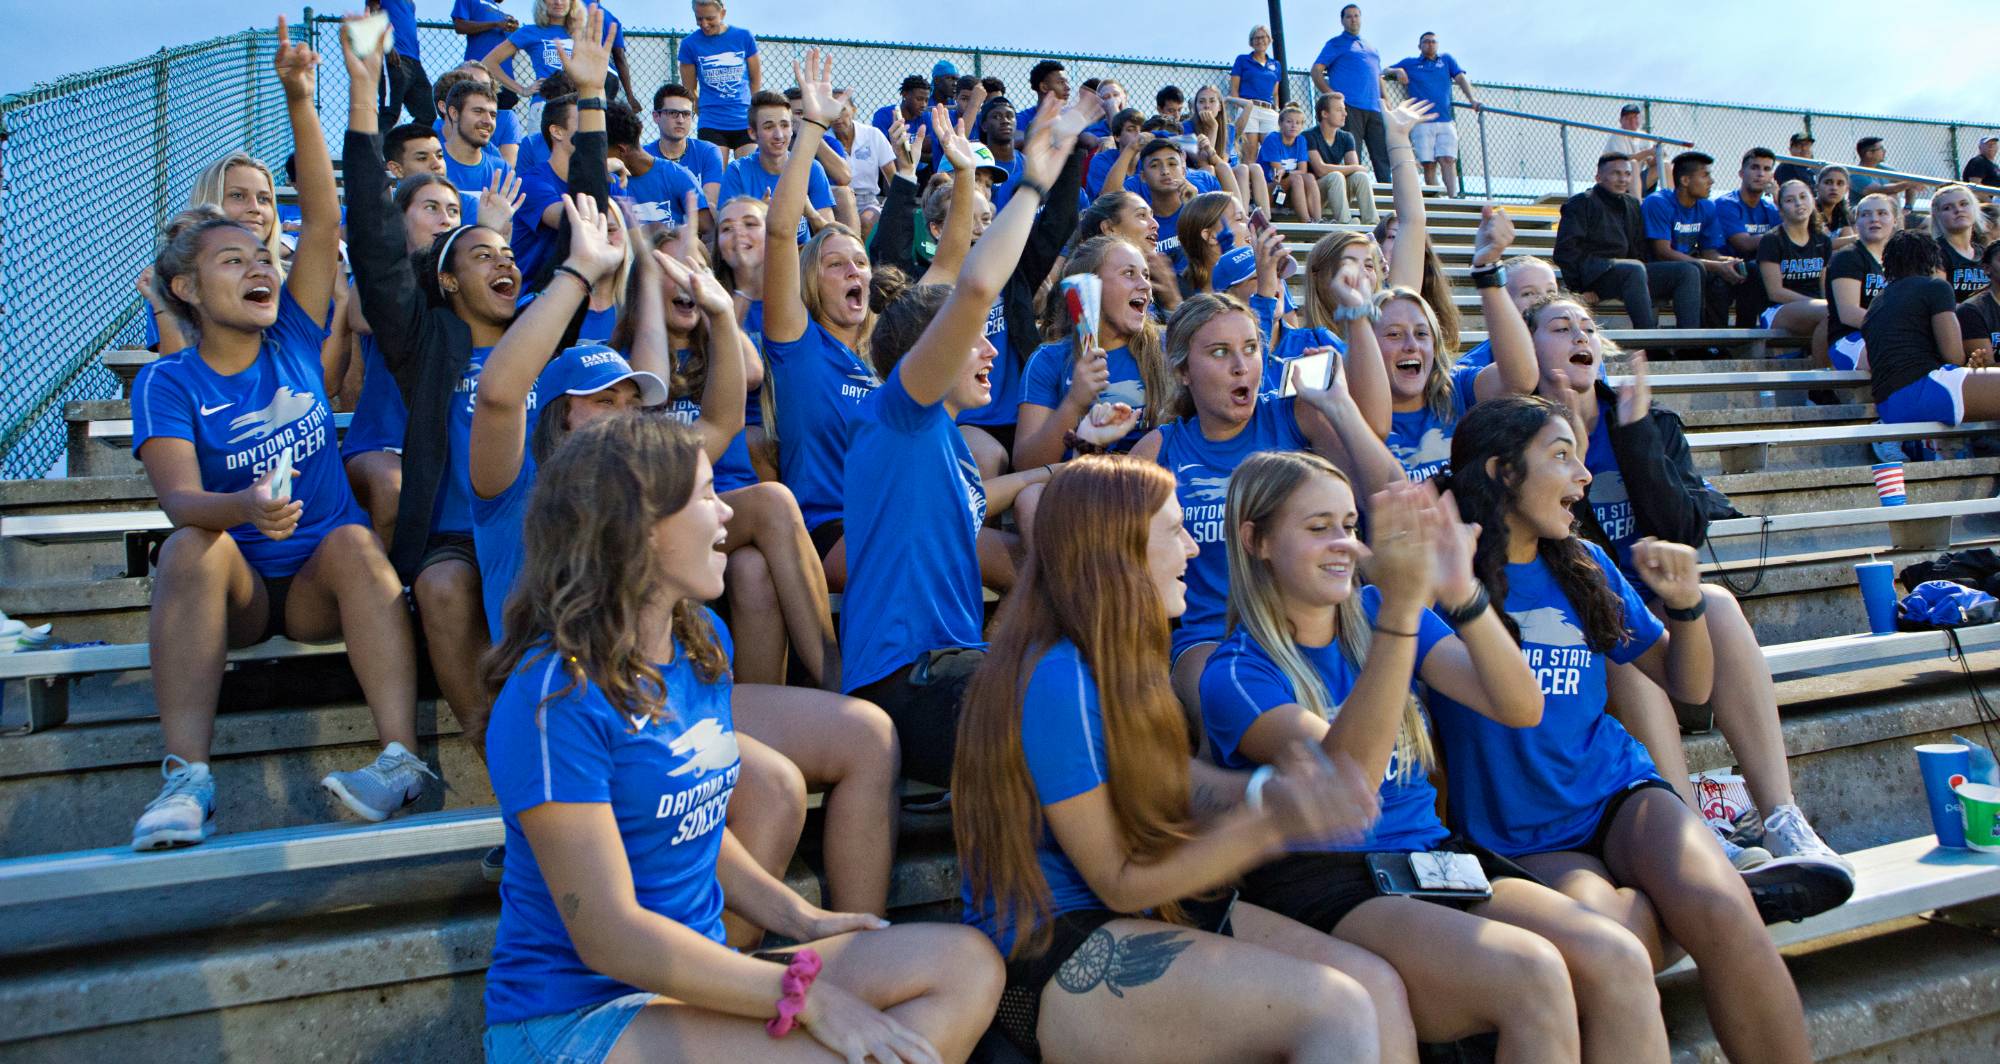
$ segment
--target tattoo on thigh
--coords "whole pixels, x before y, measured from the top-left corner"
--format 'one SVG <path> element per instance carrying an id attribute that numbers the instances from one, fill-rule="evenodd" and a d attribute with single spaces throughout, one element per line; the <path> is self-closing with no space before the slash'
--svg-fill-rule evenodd
<path id="1" fill-rule="evenodd" d="M 580 908 L 580 898 L 575 892 L 567 892 L 562 896 L 561 904 L 564 917 L 569 920 L 575 919 Z"/>
<path id="2" fill-rule="evenodd" d="M 1060 966 L 1054 979 L 1062 989 L 1073 994 L 1087 993 L 1101 982 L 1112 995 L 1123 998 L 1123 990 L 1154 982 L 1163 975 L 1176 957 L 1194 943 L 1185 932 L 1175 930 L 1133 934 L 1120 939 L 1100 927 Z"/>

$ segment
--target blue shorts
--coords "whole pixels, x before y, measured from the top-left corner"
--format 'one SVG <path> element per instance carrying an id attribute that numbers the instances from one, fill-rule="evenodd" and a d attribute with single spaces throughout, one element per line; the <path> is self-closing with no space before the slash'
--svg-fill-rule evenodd
<path id="1" fill-rule="evenodd" d="M 1857 331 L 1837 339 L 1829 346 L 1828 353 L 1829 361 L 1833 369 L 1841 371 L 1865 371 L 1869 368 L 1864 335 Z"/>
<path id="2" fill-rule="evenodd" d="M 657 999 L 655 994 L 638 992 L 568 1012 L 488 1026 L 482 1039 L 486 1064 L 602 1064 L 639 1011 Z"/>
<path id="3" fill-rule="evenodd" d="M 1773 329 L 1776 316 L 1783 304 L 1773 304 L 1764 309 L 1760 314 L 1758 321 L 1758 328 L 1765 330 Z"/>
<path id="4" fill-rule="evenodd" d="M 1956 426 L 1963 421 L 1964 413 L 1963 387 L 1968 375 L 1963 367 L 1946 364 L 1933 370 L 1923 378 L 1901 388 L 1877 404 L 1877 416 L 1885 423 L 1938 422 Z"/>

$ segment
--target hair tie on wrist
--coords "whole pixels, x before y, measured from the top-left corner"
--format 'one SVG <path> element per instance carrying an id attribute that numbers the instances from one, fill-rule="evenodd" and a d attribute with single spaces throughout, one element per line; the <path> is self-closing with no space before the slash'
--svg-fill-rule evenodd
<path id="1" fill-rule="evenodd" d="M 807 947 L 799 950 L 794 954 L 781 979 L 781 995 L 776 1004 L 777 1015 L 766 1023 L 767 1034 L 773 1039 L 782 1038 L 797 1024 L 799 1015 L 803 1010 L 806 996 L 822 967 L 821 957 L 814 949 Z"/>
<path id="2" fill-rule="evenodd" d="M 569 275 L 583 285 L 586 295 L 592 290 L 593 284 L 579 271 L 565 264 L 559 263 L 552 268 L 553 273 Z"/>
<path id="3" fill-rule="evenodd" d="M 1044 203 L 1048 200 L 1048 187 L 1034 181 L 1024 173 L 1015 180 L 1015 194 L 1023 189 L 1033 190 Z"/>
<path id="4" fill-rule="evenodd" d="M 1415 631 L 1403 631 L 1384 627 L 1378 623 L 1372 626 L 1374 632 L 1385 635 L 1409 638 L 1417 638 L 1420 634 Z"/>

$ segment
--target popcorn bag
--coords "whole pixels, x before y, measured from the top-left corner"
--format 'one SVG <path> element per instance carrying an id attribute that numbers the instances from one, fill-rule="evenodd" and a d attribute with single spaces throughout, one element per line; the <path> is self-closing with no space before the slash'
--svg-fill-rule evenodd
<path id="1" fill-rule="evenodd" d="M 1099 326 L 1101 306 L 1102 281 L 1095 274 L 1080 274 L 1063 280 L 1062 287 L 1067 312 L 1079 335 L 1082 346 L 1086 350 L 1098 347 Z"/>

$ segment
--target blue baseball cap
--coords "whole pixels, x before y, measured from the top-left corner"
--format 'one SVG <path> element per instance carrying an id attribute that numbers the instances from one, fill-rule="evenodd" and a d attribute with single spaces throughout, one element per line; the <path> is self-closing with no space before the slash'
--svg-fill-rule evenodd
<path id="1" fill-rule="evenodd" d="M 614 349 L 600 344 L 586 344 L 569 348 L 546 366 L 536 383 L 536 394 L 542 403 L 558 394 L 585 396 L 597 393 L 626 380 L 633 380 L 638 386 L 642 406 L 663 405 L 669 398 L 668 388 L 661 378 L 650 372 L 633 370 L 626 359 Z"/>
<path id="2" fill-rule="evenodd" d="M 1221 255 L 1211 274 L 1213 291 L 1222 292 L 1255 276 L 1256 260 L 1254 248 L 1246 244 L 1233 247 Z"/>
<path id="3" fill-rule="evenodd" d="M 955 65 L 948 60 L 940 60 L 934 64 L 931 74 L 933 78 L 941 76 L 947 76 L 958 77 L 958 71 Z"/>

